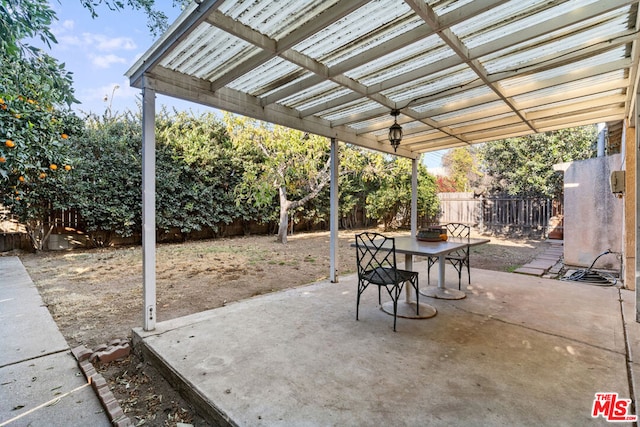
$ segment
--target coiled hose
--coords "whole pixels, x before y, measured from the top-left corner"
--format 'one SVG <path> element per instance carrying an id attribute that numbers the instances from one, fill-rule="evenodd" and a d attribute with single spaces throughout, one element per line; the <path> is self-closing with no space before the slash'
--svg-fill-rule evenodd
<path id="1" fill-rule="evenodd" d="M 576 271 L 570 275 L 562 278 L 561 280 L 579 282 L 599 286 L 612 286 L 617 283 L 617 279 L 611 274 L 604 272 L 593 271 L 592 268 L 600 257 L 614 252 L 608 249 L 596 257 L 589 268 L 585 269 L 581 269 Z"/>

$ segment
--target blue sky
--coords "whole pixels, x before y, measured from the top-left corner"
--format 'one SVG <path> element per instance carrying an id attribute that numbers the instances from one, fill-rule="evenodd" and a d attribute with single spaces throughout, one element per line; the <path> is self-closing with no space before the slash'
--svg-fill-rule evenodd
<path id="1" fill-rule="evenodd" d="M 82 7 L 79 0 L 64 0 L 61 4 L 56 1 L 51 2 L 51 6 L 56 12 L 58 19 L 51 28 L 58 41 L 49 52 L 52 56 L 65 63 L 66 69 L 73 73 L 76 98 L 82 102 L 72 108 L 81 113 L 91 112 L 101 114 L 109 108 L 114 112 L 137 111 L 137 102 L 140 98 L 140 90 L 130 87 L 127 78 L 123 75 L 153 43 L 154 39 L 147 26 L 147 19 L 144 12 L 131 10 L 113 11 L 102 5 L 97 8 L 98 18 L 92 19 L 88 10 Z M 180 110 L 192 110 L 196 112 L 210 111 L 208 107 L 158 95 L 157 109 L 163 105 Z M 155 2 L 167 15 L 171 24 L 180 13 L 180 7 L 171 7 L 172 1 L 166 0 Z M 442 152 L 423 154 L 423 161 L 429 168 L 439 166 Z"/>
<path id="2" fill-rule="evenodd" d="M 140 99 L 140 90 L 130 87 L 127 78 L 123 75 L 152 44 L 154 40 L 147 26 L 147 19 L 144 12 L 131 10 L 113 11 L 102 5 L 97 8 L 98 18 L 92 19 L 89 11 L 82 7 L 79 0 L 66 0 L 61 4 L 56 1 L 51 2 L 51 7 L 55 10 L 58 20 L 52 24 L 51 28 L 58 42 L 47 52 L 65 64 L 67 70 L 73 73 L 76 98 L 82 102 L 72 108 L 79 112 L 91 112 L 100 114 L 110 107 L 115 111 L 137 110 L 136 99 Z M 158 105 L 164 104 L 182 109 L 206 110 L 203 106 L 159 96 Z M 179 7 L 171 8 L 171 1 L 157 1 L 159 5 L 170 18 L 170 23 L 180 14 Z"/>

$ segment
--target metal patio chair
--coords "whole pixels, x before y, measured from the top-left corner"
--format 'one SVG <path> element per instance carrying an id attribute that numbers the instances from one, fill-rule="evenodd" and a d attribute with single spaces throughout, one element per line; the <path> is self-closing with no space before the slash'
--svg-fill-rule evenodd
<path id="1" fill-rule="evenodd" d="M 407 281 L 415 289 L 416 297 L 416 313 L 419 314 L 419 301 L 418 272 L 398 269 L 396 262 L 395 239 L 373 232 L 365 232 L 356 235 L 357 266 L 358 274 L 358 288 L 356 314 L 356 320 L 359 320 L 359 305 L 361 295 L 370 284 L 378 287 L 379 304 L 381 305 L 381 289 L 385 288 L 393 301 L 394 331 L 396 331 L 397 310 L 398 300 Z"/>
<path id="2" fill-rule="evenodd" d="M 461 277 L 463 268 L 466 266 L 468 278 L 468 282 L 470 285 L 470 276 L 469 247 L 468 245 L 463 248 L 446 255 L 446 260 L 452 264 L 458 273 L 459 281 L 459 290 L 461 290 Z M 450 223 L 445 225 L 449 236 L 470 240 L 470 226 L 459 223 Z M 439 257 L 429 257 L 427 260 L 427 276 L 428 284 L 430 284 L 430 270 L 433 265 L 438 262 Z"/>

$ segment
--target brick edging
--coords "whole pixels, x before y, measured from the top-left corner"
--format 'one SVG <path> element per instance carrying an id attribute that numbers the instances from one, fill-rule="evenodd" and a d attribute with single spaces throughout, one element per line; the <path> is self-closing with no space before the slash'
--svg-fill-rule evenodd
<path id="1" fill-rule="evenodd" d="M 128 427 L 133 426 L 132 422 L 124 413 L 119 403 L 108 386 L 107 382 L 101 374 L 97 372 L 93 364 L 94 362 L 106 363 L 127 357 L 130 353 L 130 345 L 128 340 L 123 340 L 117 339 L 112 341 L 107 345 L 100 345 L 93 351 L 82 345 L 71 350 L 71 351 L 86 379 L 90 383 L 107 414 L 112 424 L 117 427 Z"/>

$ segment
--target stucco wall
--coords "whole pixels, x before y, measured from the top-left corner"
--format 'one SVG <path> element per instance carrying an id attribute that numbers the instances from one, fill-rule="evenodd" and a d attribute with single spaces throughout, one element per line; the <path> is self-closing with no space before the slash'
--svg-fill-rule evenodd
<path id="1" fill-rule="evenodd" d="M 608 249 L 621 254 L 623 245 L 622 234 L 623 200 L 611 194 L 609 181 L 611 171 L 621 169 L 622 159 L 620 154 L 581 161 L 571 162 L 566 169 L 564 176 L 564 260 L 566 265 L 589 267 L 598 255 Z M 614 255 L 606 255 L 599 259 L 595 267 L 619 270 L 620 266 L 619 256 Z"/>

